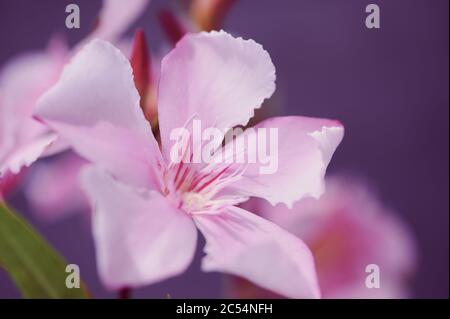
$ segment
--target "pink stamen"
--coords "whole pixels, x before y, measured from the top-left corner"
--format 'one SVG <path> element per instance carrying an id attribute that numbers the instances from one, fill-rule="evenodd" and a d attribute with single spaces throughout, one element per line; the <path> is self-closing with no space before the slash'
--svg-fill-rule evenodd
<path id="1" fill-rule="evenodd" d="M 176 188 L 176 190 L 180 190 L 179 189 L 185 180 L 187 175 L 189 171 L 189 169 L 187 166 L 186 169 L 184 171 L 182 176 L 181 176 L 180 180 L 177 185 Z"/>
<path id="2" fill-rule="evenodd" d="M 208 176 L 205 174 L 203 175 L 199 175 L 194 177 L 190 186 L 188 189 L 188 191 L 192 191 L 199 183 L 200 182 L 206 178 Z"/>
<path id="3" fill-rule="evenodd" d="M 175 176 L 174 178 L 174 182 L 176 183 L 178 179 L 179 174 L 184 164 L 184 163 L 182 160 L 178 165 L 177 171 Z"/>
<path id="4" fill-rule="evenodd" d="M 208 186 L 215 181 L 220 177 L 227 171 L 230 166 L 228 166 L 223 169 L 215 176 L 211 179 L 205 183 L 198 189 L 197 188 L 196 192 L 199 192 L 206 188 Z"/>

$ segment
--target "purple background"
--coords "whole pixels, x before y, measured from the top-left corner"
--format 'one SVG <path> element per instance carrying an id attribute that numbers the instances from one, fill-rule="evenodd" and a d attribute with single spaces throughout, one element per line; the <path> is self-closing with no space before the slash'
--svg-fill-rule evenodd
<path id="1" fill-rule="evenodd" d="M 449 150 L 449 97 L 448 0 L 398 0 L 394 1 L 354 0 L 282 0 L 241 0 L 234 6 L 225 23 L 225 29 L 235 34 L 254 39 L 269 51 L 277 68 L 278 88 L 276 97 L 285 108 L 285 113 L 341 119 L 346 128 L 346 135 L 330 166 L 330 172 L 349 172 L 368 177 L 375 186 L 386 203 L 397 211 L 412 228 L 417 240 L 420 256 L 419 270 L 414 285 L 414 296 L 423 298 L 448 297 L 449 226 Z M 88 33 L 94 21 L 101 2 L 91 0 L 63 1 L 1 0 L 0 5 L 0 65 L 19 52 L 43 48 L 52 34 L 61 33 L 74 43 Z M 103 290 L 96 274 L 91 236 L 81 217 L 73 217 L 63 222 L 53 225 L 44 225 L 31 218 L 33 222 L 70 262 L 79 264 L 84 278 L 96 297 L 111 297 L 115 296 Z M 136 297 L 164 297 L 168 292 L 174 297 L 220 297 L 220 276 L 216 274 L 204 274 L 199 269 L 199 257 L 186 274 L 135 292 Z M 174 7 L 173 1 L 154 1 L 145 14 L 136 24 L 145 28 L 152 50 L 156 51 L 162 46 L 163 34 L 155 19 L 158 10 L 168 5 Z M 78 3 L 81 9 L 81 30 L 67 30 L 64 25 L 65 15 L 64 9 L 67 3 Z M 381 30 L 369 30 L 364 27 L 365 5 L 376 2 L 381 8 Z M 0 272 L 0 298 L 19 296 L 5 275 Z M 20 200 L 20 193 L 15 200 L 21 211 L 27 211 L 26 203 Z"/>

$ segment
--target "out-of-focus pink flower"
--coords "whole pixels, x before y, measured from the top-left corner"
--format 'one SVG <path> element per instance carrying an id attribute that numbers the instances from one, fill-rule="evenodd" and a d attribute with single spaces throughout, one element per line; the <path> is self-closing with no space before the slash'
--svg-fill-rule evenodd
<path id="1" fill-rule="evenodd" d="M 82 211 L 89 211 L 89 205 L 86 197 L 79 184 L 79 174 L 81 169 L 87 162 L 74 153 L 69 151 L 50 160 L 44 161 L 39 161 L 35 163 L 32 170 L 27 175 L 27 181 L 25 189 L 25 194 L 30 204 L 33 208 L 33 213 L 43 220 L 53 222 L 70 214 Z"/>
<path id="2" fill-rule="evenodd" d="M 339 122 L 293 116 L 273 118 L 261 123 L 256 127 L 278 128 L 278 171 L 271 175 L 258 174 L 258 164 L 197 164 L 171 161 L 170 150 L 177 141 L 171 141 L 170 134 L 174 129 L 188 127 L 193 118 L 199 119 L 203 128 L 215 128 L 221 130 L 247 124 L 254 111 L 275 91 L 275 69 L 267 52 L 254 41 L 235 38 L 223 31 L 186 35 L 162 61 L 158 95 L 158 106 L 161 150 L 139 105 L 139 95 L 134 85 L 130 63 L 117 49 L 105 41 L 95 40 L 82 49 L 64 70 L 58 83 L 40 99 L 35 114 L 71 144 L 75 151 L 95 164 L 83 172 L 83 184 L 95 210 L 93 214 L 93 230 L 100 276 L 107 287 L 117 289 L 153 283 L 181 273 L 189 266 L 194 254 L 198 228 L 206 239 L 205 256 L 202 265 L 203 271 L 220 271 L 244 277 L 261 286 L 288 297 L 320 297 L 312 255 L 301 240 L 262 218 L 235 206 L 253 196 L 265 198 L 275 204 L 279 202 L 289 205 L 305 196 L 320 196 L 325 171 L 333 153 L 343 136 L 343 128 Z M 184 153 L 186 159 L 192 157 L 191 150 Z M 253 133 L 246 131 L 241 136 L 245 137 Z"/>
<path id="3" fill-rule="evenodd" d="M 56 134 L 52 133 L 42 124 L 32 118 L 32 112 L 38 97 L 56 82 L 65 64 L 73 51 L 69 51 L 60 39 L 56 38 L 50 42 L 49 48 L 42 52 L 33 52 L 20 55 L 7 64 L 0 72 L 0 181 L 2 193 L 10 190 L 12 175 L 18 174 L 23 167 L 28 167 L 41 156 L 54 154 L 66 148 L 63 141 L 57 139 Z M 94 32 L 85 39 L 81 44 L 95 36 L 111 41 L 117 41 L 130 24 L 133 22 L 150 0 L 135 0 L 126 2 L 126 10 L 124 10 L 124 1 L 116 0 L 104 0 L 99 17 L 99 23 Z"/>
<path id="4" fill-rule="evenodd" d="M 46 127 L 32 118 L 32 110 L 38 97 L 56 81 L 65 61 L 65 50 L 61 43 L 53 42 L 45 52 L 23 54 L 16 58 L 5 66 L 0 74 L 0 178 L 8 173 L 13 174 L 18 174 L 23 166 L 28 166 L 40 156 L 50 145 L 56 141 L 56 135 L 48 131 Z"/>
<path id="5" fill-rule="evenodd" d="M 136 20 L 144 11 L 149 4 L 151 0 L 130 0 L 126 1 L 120 0 L 103 0 L 103 5 L 99 14 L 97 26 L 91 34 L 89 34 L 87 38 L 82 41 L 79 47 L 96 38 L 100 38 L 112 42 L 118 42 L 123 34 Z"/>
<path id="6" fill-rule="evenodd" d="M 408 282 L 415 269 L 416 253 L 412 235 L 406 227 L 390 210 L 383 206 L 373 194 L 362 183 L 335 177 L 327 180 L 327 190 L 318 201 L 310 198 L 297 202 L 291 211 L 279 205 L 273 207 L 260 200 L 252 200 L 246 203 L 264 217 L 281 226 L 304 240 L 314 254 L 322 296 L 326 298 L 404 298 L 409 296 Z M 271 297 L 275 295 L 240 279 L 232 279 L 228 286 L 230 296 L 251 298 L 264 297 Z M 380 288 L 367 288 L 365 284 L 367 275 L 366 266 L 371 264 L 378 264 L 380 272 Z"/>

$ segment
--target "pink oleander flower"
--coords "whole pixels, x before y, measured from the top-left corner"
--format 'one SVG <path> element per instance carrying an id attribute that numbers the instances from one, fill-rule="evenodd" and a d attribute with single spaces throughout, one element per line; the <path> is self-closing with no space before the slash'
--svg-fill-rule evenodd
<path id="1" fill-rule="evenodd" d="M 39 161 L 33 164 L 33 168 L 26 175 L 23 190 L 28 202 L 32 208 L 32 213 L 36 215 L 40 220 L 47 222 L 54 222 L 75 213 L 86 212 L 86 217 L 88 217 L 89 205 L 86 197 L 79 184 L 79 174 L 81 170 L 87 162 L 71 151 L 67 151 L 45 161 Z"/>
<path id="2" fill-rule="evenodd" d="M 288 297 L 299 298 L 316 298 L 320 296 L 313 259 L 310 251 L 302 241 L 271 222 L 236 206 L 250 197 L 263 197 L 273 204 L 282 203 L 289 205 L 306 196 L 319 196 L 323 190 L 323 178 L 331 156 L 343 137 L 343 127 L 339 122 L 295 116 L 271 118 L 258 124 L 256 128 L 278 128 L 278 170 L 272 174 L 259 174 L 260 163 L 230 165 L 172 161 L 171 151 L 178 142 L 171 139 L 171 133 L 178 128 L 189 128 L 194 118 L 200 121 L 203 128 L 225 129 L 246 125 L 254 112 L 275 91 L 275 69 L 268 53 L 254 41 L 234 37 L 222 31 L 186 35 L 162 61 L 158 91 L 158 108 L 160 139 L 159 145 L 139 105 L 139 96 L 135 87 L 129 61 L 107 41 L 95 40 L 83 48 L 65 68 L 58 83 L 39 100 L 35 115 L 60 135 L 82 156 L 94 164 L 82 173 L 83 186 L 93 206 L 93 230 L 99 274 L 105 285 L 113 290 L 150 284 L 183 273 L 193 259 L 199 229 L 206 241 L 202 266 L 203 271 L 218 271 L 243 277 L 254 283 Z M 193 149 L 183 148 L 183 158 L 192 158 Z M 253 132 L 247 130 L 237 138 L 249 137 Z M 250 155 L 251 147 L 242 150 Z"/>
<path id="3" fill-rule="evenodd" d="M 51 41 L 49 46 L 45 51 L 31 52 L 20 55 L 6 64 L 0 73 L 0 190 L 3 194 L 10 190 L 15 183 L 19 173 L 22 169 L 29 166 L 40 157 L 54 154 L 66 148 L 64 142 L 58 139 L 57 135 L 49 131 L 46 126 L 32 118 L 33 109 L 39 96 L 56 83 L 65 63 L 77 48 L 73 50 L 68 50 L 64 43 L 56 38 Z M 95 37 L 113 41 L 117 41 L 130 24 L 135 20 L 150 0 L 140 0 L 126 1 L 126 11 L 124 1 L 118 0 L 104 0 L 99 16 L 99 22 L 95 30 L 78 45 L 79 46 Z"/>
<path id="4" fill-rule="evenodd" d="M 342 177 L 327 178 L 327 190 L 318 201 L 310 198 L 297 202 L 291 211 L 280 205 L 273 207 L 260 200 L 252 200 L 244 204 L 256 211 L 263 217 L 281 226 L 304 240 L 314 254 L 320 287 L 324 298 L 405 298 L 410 296 L 408 282 L 414 272 L 416 264 L 416 249 L 411 232 L 401 220 L 389 209 L 384 206 L 363 183 L 347 180 Z M 252 298 L 273 297 L 273 294 L 240 279 L 232 279 L 229 286 L 230 297 L 241 297 Z M 365 283 L 367 278 L 366 265 L 376 264 L 380 271 L 380 288 L 367 288 Z"/>
<path id="5" fill-rule="evenodd" d="M 37 99 L 47 89 L 56 82 L 64 64 L 65 48 L 54 41 L 45 52 L 23 54 L 16 58 L 5 66 L 0 73 L 0 181 L 2 185 L 7 176 L 18 174 L 23 166 L 28 166 L 47 150 L 51 144 L 55 142 L 57 138 L 56 134 L 51 132 L 43 125 L 32 118 L 32 110 Z"/>

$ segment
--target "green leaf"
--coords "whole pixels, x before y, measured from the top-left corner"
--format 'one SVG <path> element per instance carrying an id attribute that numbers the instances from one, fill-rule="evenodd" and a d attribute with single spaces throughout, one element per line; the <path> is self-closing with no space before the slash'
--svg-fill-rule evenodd
<path id="1" fill-rule="evenodd" d="M 66 278 L 71 274 L 66 272 L 67 263 L 51 246 L 44 238 L 37 233 L 29 223 L 6 207 L 4 204 L 0 203 L 0 267 L 3 267 L 15 283 L 24 298 L 88 298 L 89 296 L 83 283 L 79 288 L 74 288 L 70 289 L 66 287 Z"/>

